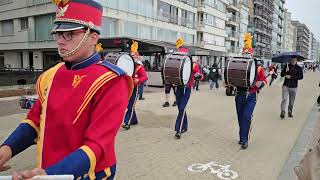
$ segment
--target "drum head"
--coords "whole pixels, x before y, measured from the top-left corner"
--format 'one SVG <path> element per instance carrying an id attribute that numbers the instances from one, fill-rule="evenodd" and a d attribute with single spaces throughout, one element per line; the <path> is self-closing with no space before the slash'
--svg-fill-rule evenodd
<path id="1" fill-rule="evenodd" d="M 182 77 L 183 83 L 185 86 L 188 83 L 191 75 L 192 69 L 192 64 L 191 60 L 187 55 L 184 60 L 183 67 Z"/>
<path id="2" fill-rule="evenodd" d="M 253 60 L 250 71 L 250 85 L 254 85 L 252 84 L 255 83 L 256 75 L 256 67 L 257 69 L 256 64 Z"/>
<path id="3" fill-rule="evenodd" d="M 135 67 L 133 58 L 129 55 L 127 54 L 123 54 L 119 56 L 117 61 L 116 64 L 119 67 L 127 73 L 127 75 L 132 76 L 134 72 Z"/>

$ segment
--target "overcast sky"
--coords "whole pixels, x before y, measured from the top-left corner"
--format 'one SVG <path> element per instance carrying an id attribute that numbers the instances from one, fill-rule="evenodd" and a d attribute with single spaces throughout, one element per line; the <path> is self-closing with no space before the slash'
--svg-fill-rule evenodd
<path id="1" fill-rule="evenodd" d="M 292 19 L 300 21 L 302 23 L 306 24 L 311 31 L 315 34 L 317 40 L 320 41 L 320 0 L 286 0 L 286 4 L 285 5 L 292 14 Z"/>

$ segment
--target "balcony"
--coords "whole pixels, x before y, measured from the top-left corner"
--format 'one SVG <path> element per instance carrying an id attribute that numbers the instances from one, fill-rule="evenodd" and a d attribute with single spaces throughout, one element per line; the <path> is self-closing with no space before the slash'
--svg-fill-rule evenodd
<path id="1" fill-rule="evenodd" d="M 240 48 L 235 46 L 227 46 L 226 49 L 228 53 L 240 53 Z"/>
<path id="2" fill-rule="evenodd" d="M 226 23 L 227 26 L 232 26 L 237 27 L 238 26 L 240 21 L 239 18 L 233 15 L 232 16 L 228 16 L 228 21 Z"/>
<path id="3" fill-rule="evenodd" d="M 235 31 L 230 31 L 232 32 L 228 32 L 228 38 L 227 36 L 226 40 L 231 41 L 239 41 L 239 32 Z"/>
<path id="4" fill-rule="evenodd" d="M 227 10 L 231 11 L 232 12 L 239 12 L 240 11 L 238 7 L 238 3 L 237 0 L 229 0 L 229 3 L 231 4 L 227 5 Z"/>

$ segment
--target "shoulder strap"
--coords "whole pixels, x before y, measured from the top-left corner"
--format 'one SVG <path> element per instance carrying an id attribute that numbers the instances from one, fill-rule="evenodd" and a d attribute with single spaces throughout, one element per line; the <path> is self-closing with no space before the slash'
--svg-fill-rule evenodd
<path id="1" fill-rule="evenodd" d="M 105 61 L 100 61 L 98 64 L 100 65 L 108 68 L 120 76 L 124 76 L 126 73 L 126 72 L 122 70 L 122 69 L 115 65 L 109 62 Z"/>

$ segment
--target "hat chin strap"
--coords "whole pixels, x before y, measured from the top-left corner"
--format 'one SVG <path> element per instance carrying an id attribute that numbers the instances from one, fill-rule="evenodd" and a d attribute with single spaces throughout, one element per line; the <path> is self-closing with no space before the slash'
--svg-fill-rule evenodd
<path id="1" fill-rule="evenodd" d="M 65 57 L 70 56 L 77 52 L 83 45 L 87 38 L 90 33 L 90 28 L 88 28 L 85 34 L 80 42 L 77 47 L 73 49 L 73 50 L 66 53 L 62 53 L 58 48 L 58 52 L 61 58 L 62 56 L 62 58 Z"/>

